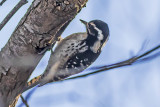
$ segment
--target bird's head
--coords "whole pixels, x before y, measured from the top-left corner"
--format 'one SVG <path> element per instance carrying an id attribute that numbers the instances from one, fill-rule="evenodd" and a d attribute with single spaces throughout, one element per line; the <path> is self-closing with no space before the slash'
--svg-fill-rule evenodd
<path id="1" fill-rule="evenodd" d="M 107 23 L 104 22 L 100 20 L 93 20 L 89 22 L 83 21 L 85 20 L 80 20 L 86 27 L 89 40 L 93 40 L 89 42 L 92 43 L 92 47 L 91 47 L 94 53 L 95 51 L 95 53 L 100 49 L 101 49 L 108 39 L 109 35 L 109 28 L 107 24 Z"/>

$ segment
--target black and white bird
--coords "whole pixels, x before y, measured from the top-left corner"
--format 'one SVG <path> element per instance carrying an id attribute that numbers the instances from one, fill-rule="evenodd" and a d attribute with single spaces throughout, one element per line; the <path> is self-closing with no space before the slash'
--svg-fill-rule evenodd
<path id="1" fill-rule="evenodd" d="M 107 41 L 109 37 L 109 30 L 108 25 L 104 22 L 100 20 L 93 20 L 89 22 L 83 21 L 85 20 L 79 20 L 86 26 L 87 32 L 80 33 L 76 33 L 69 36 L 63 39 L 57 46 L 54 51 L 51 55 L 49 60 L 48 65 L 44 73 L 39 77 L 37 78 L 41 79 L 36 83 L 35 82 L 36 86 L 38 83 L 40 86 L 50 82 L 62 80 L 74 74 L 81 72 L 89 66 L 97 59 L 101 52 L 102 48 L 105 44 Z M 33 81 L 35 81 L 34 78 Z M 33 83 L 28 83 L 31 84 Z"/>

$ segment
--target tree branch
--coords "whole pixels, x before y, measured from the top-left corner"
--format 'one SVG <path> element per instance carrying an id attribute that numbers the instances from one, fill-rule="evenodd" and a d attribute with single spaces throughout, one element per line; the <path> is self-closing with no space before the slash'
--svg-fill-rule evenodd
<path id="1" fill-rule="evenodd" d="M 11 18 L 18 10 L 19 9 L 25 4 L 29 2 L 26 0 L 20 0 L 20 1 L 11 11 L 4 19 L 0 24 L 0 31 Z M 5 1 L 6 0 L 3 0 L 1 3 L 3 4 Z M 0 3 L 0 5 L 1 5 L 1 4 Z"/>
<path id="2" fill-rule="evenodd" d="M 2 6 L 6 1 L 7 0 L 3 0 L 0 2 L 0 6 Z"/>
<path id="3" fill-rule="evenodd" d="M 9 106 L 13 102 L 17 95 L 18 95 L 22 92 L 21 91 L 27 82 L 31 74 L 34 70 L 41 59 L 44 56 L 45 52 L 40 54 L 38 53 L 44 50 L 48 45 L 51 45 L 55 43 L 57 39 L 62 33 L 69 23 L 73 20 L 76 15 L 85 5 L 87 1 L 88 0 L 34 0 L 34 1 L 23 18 L 22 19 L 11 36 L 9 40 L 5 46 L 4 46 L 0 52 L 0 73 L 3 73 L 7 72 L 7 75 L 0 75 L 0 100 L 5 103 L 4 104 L 5 107 Z M 52 39 L 52 43 L 49 43 L 51 39 Z"/>
<path id="4" fill-rule="evenodd" d="M 23 97 L 24 96 L 20 95 L 21 98 L 23 103 L 27 106 L 25 107 L 29 107 L 28 103 L 27 102 Z"/>
<path id="5" fill-rule="evenodd" d="M 30 91 L 29 91 L 25 97 L 25 98 L 22 96 L 25 102 L 28 102 L 32 95 L 36 90 L 38 88 L 34 88 Z M 23 102 L 18 106 L 20 107 L 24 105 L 24 102 Z"/>

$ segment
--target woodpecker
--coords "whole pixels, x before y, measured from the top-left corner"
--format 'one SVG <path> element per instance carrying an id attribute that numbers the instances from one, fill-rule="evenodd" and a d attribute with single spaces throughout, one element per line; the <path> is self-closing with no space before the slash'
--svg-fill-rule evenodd
<path id="1" fill-rule="evenodd" d="M 55 52 L 52 52 L 49 60 L 48 65 L 44 73 L 35 79 L 39 78 L 37 79 L 39 80 L 32 79 L 28 84 L 28 89 L 38 84 L 41 86 L 47 83 L 53 82 L 62 80 L 74 74 L 80 73 L 81 72 L 89 66 L 97 59 L 101 52 L 102 48 L 105 44 L 107 41 L 109 37 L 109 29 L 108 25 L 104 22 L 100 20 L 93 20 L 89 22 L 83 21 L 85 20 L 80 20 L 86 27 L 87 32 L 76 33 L 69 36 L 63 39 L 57 46 L 54 51 Z"/>

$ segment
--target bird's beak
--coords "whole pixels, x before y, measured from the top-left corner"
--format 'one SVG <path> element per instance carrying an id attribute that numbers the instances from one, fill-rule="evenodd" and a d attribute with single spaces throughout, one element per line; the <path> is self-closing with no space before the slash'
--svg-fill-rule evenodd
<path id="1" fill-rule="evenodd" d="M 80 20 L 83 24 L 87 26 L 88 22 L 85 21 L 80 19 Z"/>

